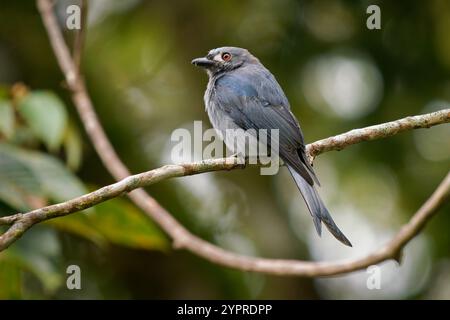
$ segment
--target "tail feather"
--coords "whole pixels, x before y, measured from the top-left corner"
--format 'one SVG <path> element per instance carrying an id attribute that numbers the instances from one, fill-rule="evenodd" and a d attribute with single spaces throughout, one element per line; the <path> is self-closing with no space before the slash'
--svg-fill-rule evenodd
<path id="1" fill-rule="evenodd" d="M 321 235 L 321 222 L 323 222 L 332 235 L 338 240 L 344 244 L 351 247 L 352 245 L 335 223 L 325 206 L 315 188 L 312 186 L 292 168 L 289 165 L 288 168 L 297 185 L 308 208 L 313 219 L 314 225 L 319 236 Z"/>

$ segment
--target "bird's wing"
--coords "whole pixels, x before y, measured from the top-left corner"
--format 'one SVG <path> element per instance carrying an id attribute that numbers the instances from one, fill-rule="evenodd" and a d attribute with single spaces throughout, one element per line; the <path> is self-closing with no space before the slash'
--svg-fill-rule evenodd
<path id="1" fill-rule="evenodd" d="M 281 88 L 273 76 L 266 70 L 244 70 L 238 72 L 226 74 L 216 80 L 215 87 L 215 96 L 221 107 L 233 120 L 236 124 L 245 130 L 252 129 L 267 129 L 270 135 L 270 129 L 278 129 L 279 137 L 279 152 L 280 158 L 289 165 L 305 179 L 310 185 L 314 185 L 314 181 L 318 182 L 313 170 L 306 158 L 304 140 L 300 127 L 296 119 L 290 110 L 289 104 L 285 95 Z M 267 141 L 270 142 L 270 136 Z"/>

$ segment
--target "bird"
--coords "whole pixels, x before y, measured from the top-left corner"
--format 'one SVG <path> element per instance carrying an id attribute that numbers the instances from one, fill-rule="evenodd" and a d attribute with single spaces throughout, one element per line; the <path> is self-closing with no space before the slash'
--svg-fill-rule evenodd
<path id="1" fill-rule="evenodd" d="M 206 111 L 212 125 L 229 149 L 233 150 L 233 143 L 227 140 L 225 130 L 241 129 L 245 130 L 278 129 L 278 155 L 287 167 L 305 202 L 312 218 L 317 233 L 321 237 L 322 222 L 332 235 L 343 244 L 352 247 L 351 243 L 335 223 L 319 195 L 316 188 L 320 183 L 307 157 L 303 133 L 297 119 L 291 111 L 289 102 L 281 87 L 271 72 L 254 56 L 247 49 L 235 47 L 220 47 L 209 51 L 206 56 L 192 60 L 192 64 L 206 70 L 209 79 L 204 96 Z"/>

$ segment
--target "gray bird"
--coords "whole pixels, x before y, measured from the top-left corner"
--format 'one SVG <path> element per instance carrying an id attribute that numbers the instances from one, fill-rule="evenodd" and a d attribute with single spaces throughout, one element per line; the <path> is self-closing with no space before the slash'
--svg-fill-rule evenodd
<path id="1" fill-rule="evenodd" d="M 351 246 L 350 242 L 335 224 L 314 186 L 316 184 L 320 186 L 319 182 L 305 154 L 305 145 L 303 135 L 297 120 L 290 110 L 290 105 L 282 89 L 272 74 L 246 49 L 234 47 L 222 47 L 210 51 L 205 57 L 194 59 L 191 64 L 204 68 L 209 76 L 209 80 L 204 97 L 207 113 L 214 128 L 223 137 L 228 148 L 233 150 L 234 144 L 228 143 L 224 132 L 228 129 L 258 130 L 263 129 L 278 129 L 279 135 L 278 149 L 280 157 L 286 165 L 305 201 L 312 217 L 317 233 L 321 236 L 321 221 L 335 237 L 345 245 Z"/>

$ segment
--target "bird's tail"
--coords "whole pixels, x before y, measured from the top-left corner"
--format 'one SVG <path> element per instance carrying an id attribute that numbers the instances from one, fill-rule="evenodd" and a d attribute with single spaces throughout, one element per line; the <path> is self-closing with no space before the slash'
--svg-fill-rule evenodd
<path id="1" fill-rule="evenodd" d="M 335 238 L 344 244 L 351 247 L 352 245 L 335 223 L 330 214 L 326 208 L 314 186 L 312 186 L 300 175 L 292 168 L 288 166 L 290 172 L 306 203 L 312 217 L 317 233 L 321 236 L 321 222 L 323 222 L 327 228 L 333 235 Z"/>

